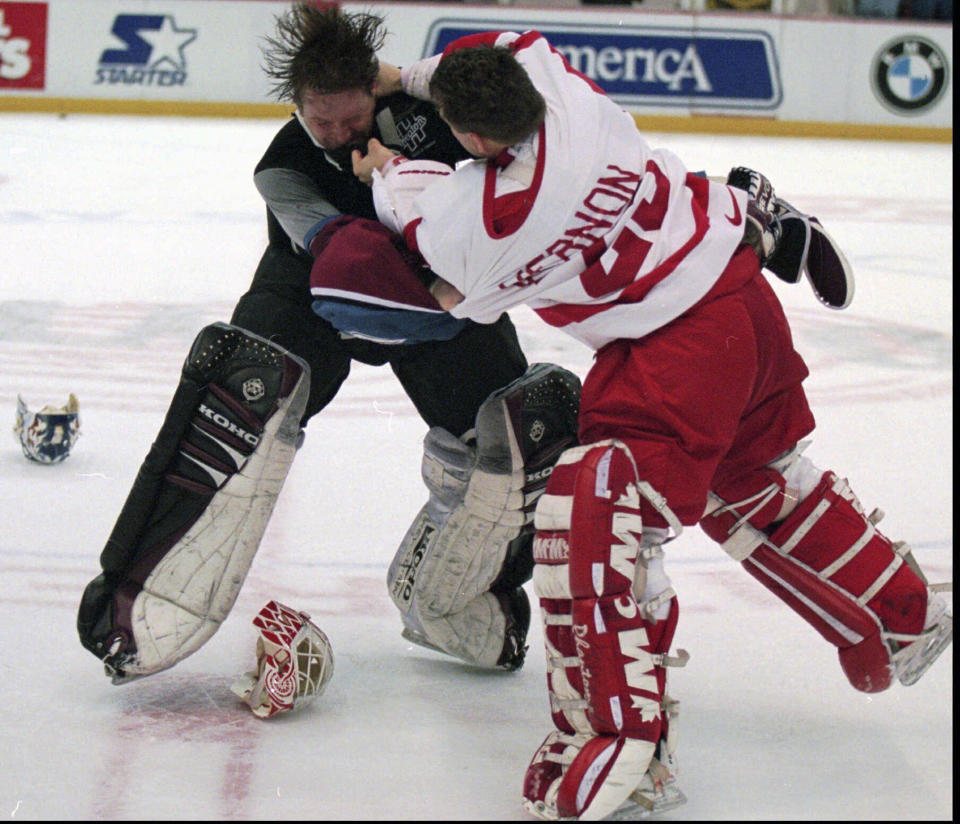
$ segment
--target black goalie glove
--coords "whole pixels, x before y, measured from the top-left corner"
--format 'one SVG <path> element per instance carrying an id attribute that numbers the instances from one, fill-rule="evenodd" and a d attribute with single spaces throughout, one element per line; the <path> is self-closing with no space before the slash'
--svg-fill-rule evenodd
<path id="1" fill-rule="evenodd" d="M 777 197 L 769 180 L 762 174 L 746 167 L 735 167 L 729 173 L 726 184 L 748 192 L 747 219 L 744 241 L 754 248 L 762 266 L 786 283 L 795 284 L 805 274 L 819 302 L 832 309 L 844 309 L 852 302 L 854 291 L 854 277 L 849 263 L 840 249 L 816 217 L 806 215 L 782 198 Z"/>
<path id="2" fill-rule="evenodd" d="M 781 227 L 779 218 L 775 210 L 776 200 L 772 184 L 764 175 L 745 167 L 736 167 L 730 171 L 727 180 L 727 185 L 746 191 L 748 195 L 744 241 L 753 248 L 762 266 L 766 266 L 777 247 L 781 236 Z"/>

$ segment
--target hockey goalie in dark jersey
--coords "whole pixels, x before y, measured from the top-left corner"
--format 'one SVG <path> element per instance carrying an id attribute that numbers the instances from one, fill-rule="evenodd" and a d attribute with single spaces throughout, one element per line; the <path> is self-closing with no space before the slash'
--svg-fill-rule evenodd
<path id="1" fill-rule="evenodd" d="M 279 97 L 297 105 L 295 115 L 281 128 L 256 168 L 254 182 L 267 203 L 268 244 L 248 292 L 240 298 L 230 322 L 202 329 L 191 349 L 164 423 L 139 472 L 101 556 L 102 572 L 85 589 L 77 618 L 80 638 L 117 684 L 168 668 L 200 647 L 222 623 L 239 593 L 308 420 L 331 402 L 355 361 L 390 366 L 427 426 L 423 473 L 432 495 L 398 551 L 388 580 L 409 638 L 480 666 L 515 670 L 523 661 L 530 608 L 522 584 L 531 575 L 532 501 L 556 455 L 574 441 L 579 382 L 570 372 L 548 364 L 529 367 L 507 314 L 488 326 L 456 319 L 435 307 L 378 305 L 356 315 L 350 301 L 321 301 L 315 312 L 309 283 L 316 250 L 343 250 L 336 233 L 347 216 L 375 218 L 370 190 L 352 175 L 349 151 L 374 136 L 411 154 L 454 163 L 467 156 L 430 105 L 403 94 L 375 97 L 376 51 L 385 35 L 381 18 L 367 14 L 347 14 L 303 4 L 279 18 L 276 39 L 267 44 L 267 63 Z M 354 244 L 348 258 L 385 275 L 404 250 L 388 243 L 376 249 Z M 451 578 L 456 563 L 433 554 L 423 566 L 403 560 L 436 544 L 473 561 L 469 581 Z M 312 55 L 306 71 L 293 57 Z"/>

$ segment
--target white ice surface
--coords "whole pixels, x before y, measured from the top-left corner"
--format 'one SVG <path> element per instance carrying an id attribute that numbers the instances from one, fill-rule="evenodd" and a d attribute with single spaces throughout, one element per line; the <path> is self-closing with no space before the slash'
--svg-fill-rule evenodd
<path id="1" fill-rule="evenodd" d="M 204 648 L 168 672 L 115 688 L 76 639 L 78 599 L 166 409 L 189 344 L 204 323 L 225 319 L 248 284 L 265 242 L 263 206 L 251 182 L 252 169 L 279 124 L 271 122 L 0 114 L 0 423 L 8 433 L 0 442 L 0 814 L 11 819 L 523 819 L 519 798 L 524 767 L 549 728 L 540 627 L 534 621 L 526 667 L 516 674 L 479 672 L 404 642 L 383 581 L 395 544 L 426 496 L 419 477 L 420 441 L 426 430 L 388 369 L 357 366 L 338 397 L 311 425 L 237 605 L 222 629 Z M 847 477 L 866 507 L 888 512 L 882 527 L 893 539 L 907 539 L 934 581 L 953 577 L 952 147 L 920 144 L 655 135 L 650 142 L 673 148 L 691 168 L 719 174 L 743 162 L 765 171 L 783 196 L 818 216 L 847 252 L 857 273 L 857 298 L 844 313 L 822 309 L 806 286 L 777 286 L 812 374 L 807 384 L 819 425 L 808 456 Z M 682 615 L 675 645 L 691 651 L 690 665 L 674 673 L 672 691 L 681 701 L 681 784 L 690 802 L 665 818 L 674 820 L 949 819 L 953 814 L 952 650 L 915 686 L 871 696 L 850 689 L 829 646 L 694 528 L 668 547 L 667 569 L 679 594 Z M 337 670 L 325 696 L 298 714 L 260 722 L 228 692 L 233 677 L 254 663 L 252 615 L 271 597 L 310 612 L 333 640 Z M 9 434 L 18 392 L 33 409 L 71 393 L 79 396 L 83 434 L 68 462 L 52 467 L 28 463 Z M 531 361 L 556 361 L 584 375 L 590 353 L 523 311 L 514 315 Z"/>

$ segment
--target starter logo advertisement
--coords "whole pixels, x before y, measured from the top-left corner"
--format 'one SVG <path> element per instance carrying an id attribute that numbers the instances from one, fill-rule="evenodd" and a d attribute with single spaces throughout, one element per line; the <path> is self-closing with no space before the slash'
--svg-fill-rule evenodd
<path id="1" fill-rule="evenodd" d="M 874 93 L 883 106 L 895 113 L 908 116 L 920 114 L 928 110 L 940 100 L 947 88 L 949 71 L 947 58 L 936 44 L 920 36 L 901 36 L 885 44 L 875 56 L 871 68 L 871 82 Z"/>
<path id="2" fill-rule="evenodd" d="M 694 31 L 687 27 L 551 25 L 498 21 L 496 27 L 501 30 L 537 30 L 580 72 L 586 75 L 619 103 L 633 105 L 698 108 L 774 109 L 782 103 L 782 89 L 773 39 L 765 32 L 756 30 L 700 29 Z M 459 37 L 491 30 L 491 21 L 437 20 L 429 30 L 423 56 L 435 54 Z"/>
<path id="3" fill-rule="evenodd" d="M 0 2 L 0 88 L 33 89 L 42 90 L 45 86 L 45 59 L 47 31 L 47 3 Z"/>
<path id="4" fill-rule="evenodd" d="M 94 84 L 171 87 L 184 85 L 188 75 L 186 49 L 197 37 L 197 29 L 178 26 L 172 15 L 117 14 L 110 32 L 123 46 L 109 47 L 101 53 Z"/>

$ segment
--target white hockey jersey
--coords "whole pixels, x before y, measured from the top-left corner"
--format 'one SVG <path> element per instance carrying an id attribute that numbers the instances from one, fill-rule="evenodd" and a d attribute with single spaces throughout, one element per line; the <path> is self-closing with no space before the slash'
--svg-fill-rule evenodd
<path id="1" fill-rule="evenodd" d="M 375 201 L 382 219 L 402 231 L 435 272 L 466 296 L 451 314 L 491 323 L 504 311 L 525 302 L 545 320 L 596 349 L 617 338 L 639 338 L 676 318 L 705 295 L 721 274 L 743 238 L 746 193 L 689 173 L 678 158 L 666 150 L 652 150 L 639 134 L 634 119 L 573 68 L 538 32 L 489 34 L 489 42 L 510 46 L 546 102 L 546 119 L 538 134 L 510 150 L 519 169 L 485 160 L 472 161 L 448 175 L 438 174 L 437 164 L 424 163 L 424 174 L 416 175 L 418 161 L 390 165 L 382 175 L 374 174 Z M 518 190 L 518 179 L 523 179 L 527 194 L 523 214 L 500 231 L 496 221 L 499 196 Z M 438 61 L 431 57 L 404 72 L 422 87 Z M 410 181 L 422 179 L 417 197 L 409 197 Z"/>

